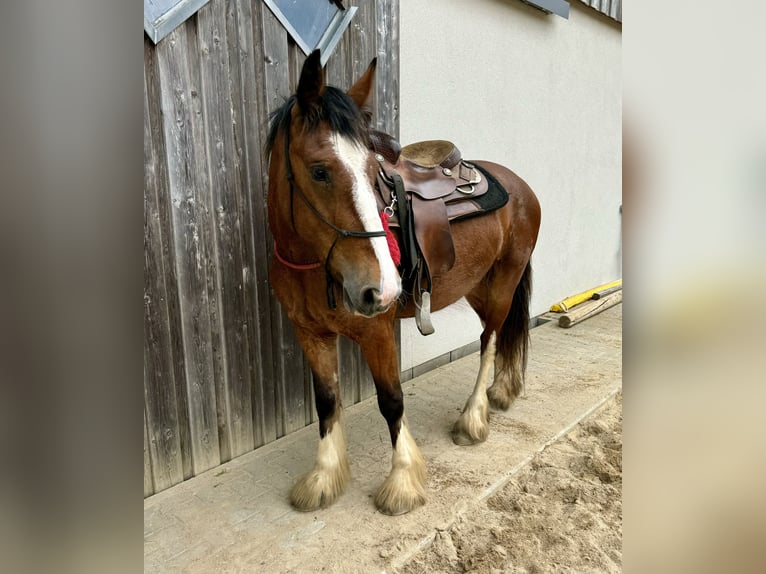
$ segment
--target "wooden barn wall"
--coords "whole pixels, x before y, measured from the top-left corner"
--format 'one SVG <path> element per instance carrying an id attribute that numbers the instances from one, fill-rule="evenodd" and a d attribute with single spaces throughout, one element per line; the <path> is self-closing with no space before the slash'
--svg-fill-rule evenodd
<path id="1" fill-rule="evenodd" d="M 268 286 L 268 262 L 273 248 L 266 215 L 267 161 L 262 151 L 268 128 L 267 116 L 293 92 L 305 57 L 264 3 L 258 0 L 213 0 L 156 45 L 144 36 L 145 275 L 144 428 L 144 493 L 146 497 L 315 421 L 310 373 L 289 323 Z M 326 66 L 329 83 L 346 88 L 362 73 L 373 57 L 379 56 L 375 114 L 376 127 L 398 136 L 398 0 L 353 0 L 345 3 L 360 8 Z M 340 350 L 340 374 L 344 405 L 355 403 L 374 394 L 372 379 L 354 344 L 344 341 Z"/>

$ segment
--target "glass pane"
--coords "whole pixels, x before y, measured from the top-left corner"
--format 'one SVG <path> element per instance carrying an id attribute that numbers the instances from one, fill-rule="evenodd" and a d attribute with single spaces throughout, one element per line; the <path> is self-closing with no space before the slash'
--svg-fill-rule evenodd
<path id="1" fill-rule="evenodd" d="M 330 0 L 270 0 L 272 4 L 281 11 L 283 15 L 290 23 L 310 50 L 314 49 L 332 20 L 339 10 Z"/>

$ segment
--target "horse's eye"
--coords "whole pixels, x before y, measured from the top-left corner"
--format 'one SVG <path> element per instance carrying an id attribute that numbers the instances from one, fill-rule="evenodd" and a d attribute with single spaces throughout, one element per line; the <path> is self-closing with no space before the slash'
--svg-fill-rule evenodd
<path id="1" fill-rule="evenodd" d="M 311 177 L 316 181 L 322 183 L 326 183 L 330 181 L 330 176 L 328 170 L 322 167 L 312 167 L 311 170 Z"/>

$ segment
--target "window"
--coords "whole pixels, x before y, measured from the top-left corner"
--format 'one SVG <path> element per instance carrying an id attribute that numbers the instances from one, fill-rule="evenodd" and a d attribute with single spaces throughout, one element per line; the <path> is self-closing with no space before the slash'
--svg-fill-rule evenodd
<path id="1" fill-rule="evenodd" d="M 308 55 L 315 49 L 320 49 L 322 53 L 320 62 L 324 65 L 356 12 L 358 7 L 343 8 L 342 0 L 313 0 L 309 2 L 305 0 L 263 0 L 282 24 L 304 53 Z"/>
<path id="2" fill-rule="evenodd" d="M 174 29 L 199 10 L 204 5 L 210 0 L 144 0 L 144 30 L 155 44 L 167 35 Z"/>
<path id="3" fill-rule="evenodd" d="M 549 14 L 553 13 L 566 19 L 569 19 L 569 11 L 570 9 L 569 2 L 564 0 L 520 0 L 523 2 L 541 10 Z"/>

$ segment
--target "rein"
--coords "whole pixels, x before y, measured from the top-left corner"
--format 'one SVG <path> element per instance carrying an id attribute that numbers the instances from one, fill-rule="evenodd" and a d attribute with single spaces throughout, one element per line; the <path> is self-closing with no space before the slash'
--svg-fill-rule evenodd
<path id="1" fill-rule="evenodd" d="M 296 189 L 299 196 L 315 216 L 323 223 L 335 231 L 337 235 L 327 255 L 324 265 L 326 277 L 326 290 L 328 305 L 331 310 L 335 310 L 337 306 L 334 291 L 334 280 L 330 271 L 330 263 L 333 252 L 339 240 L 346 237 L 361 238 L 386 237 L 386 230 L 378 231 L 355 231 L 343 229 L 338 227 L 324 217 L 311 203 L 299 187 L 295 185 L 293 172 L 290 159 L 290 139 L 291 123 L 289 114 L 285 129 L 285 165 L 286 175 L 290 188 L 290 202 L 291 222 L 293 229 L 297 233 L 294 215 L 294 197 Z M 275 242 L 275 255 L 280 262 L 291 268 L 300 270 L 313 269 L 319 267 L 320 263 L 301 265 L 292 264 L 283 259 L 278 253 Z"/>

